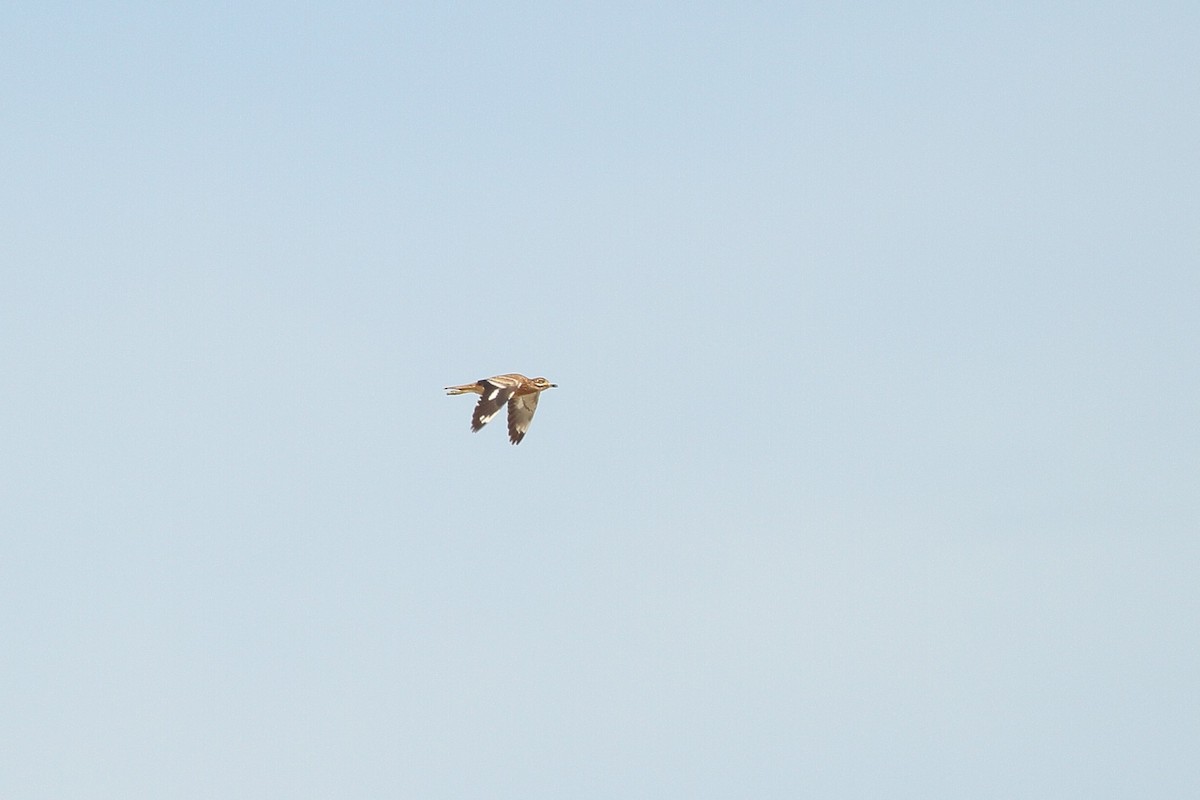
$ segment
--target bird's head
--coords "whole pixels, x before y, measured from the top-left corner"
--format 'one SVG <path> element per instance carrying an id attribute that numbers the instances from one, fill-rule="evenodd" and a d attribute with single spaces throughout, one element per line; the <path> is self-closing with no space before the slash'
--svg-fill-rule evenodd
<path id="1" fill-rule="evenodd" d="M 536 377 L 531 380 L 532 386 L 540 392 L 549 388 L 556 388 L 557 385 L 549 382 L 545 377 Z"/>

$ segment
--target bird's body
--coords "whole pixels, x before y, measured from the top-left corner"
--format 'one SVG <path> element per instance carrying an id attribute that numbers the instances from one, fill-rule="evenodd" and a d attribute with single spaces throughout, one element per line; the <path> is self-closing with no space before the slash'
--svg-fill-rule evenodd
<path id="1" fill-rule="evenodd" d="M 530 379 L 520 374 L 512 373 L 482 379 L 472 384 L 446 387 L 447 394 L 454 395 L 473 393 L 482 395 L 473 412 L 471 430 L 476 433 L 493 418 L 504 405 L 508 404 L 508 428 L 510 441 L 515 445 L 520 443 L 527 431 L 537 406 L 538 399 L 542 391 L 556 386 L 542 377 Z"/>

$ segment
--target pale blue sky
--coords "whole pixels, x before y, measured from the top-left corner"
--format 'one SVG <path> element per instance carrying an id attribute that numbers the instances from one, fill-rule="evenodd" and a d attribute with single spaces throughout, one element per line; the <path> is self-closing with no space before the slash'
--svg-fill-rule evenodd
<path id="1" fill-rule="evenodd" d="M 0 796 L 7 798 L 1179 798 L 1200 796 L 1200 375 L 1200 8 L 1193 3 L 816 5 L 799 3 L 81 4 L 45 2 L 2 11 L 0 425 Z M 441 387 L 511 370 L 556 380 L 522 446 L 510 447 L 500 424 L 469 433 L 471 398 L 445 397 Z"/>

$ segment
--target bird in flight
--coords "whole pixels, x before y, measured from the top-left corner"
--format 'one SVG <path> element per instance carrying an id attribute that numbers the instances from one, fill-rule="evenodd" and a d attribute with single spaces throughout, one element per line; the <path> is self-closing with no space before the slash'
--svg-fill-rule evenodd
<path id="1" fill-rule="evenodd" d="M 523 375 L 512 373 L 481 379 L 473 384 L 445 387 L 448 395 L 472 393 L 482 395 L 473 412 L 471 430 L 476 433 L 493 418 L 507 402 L 508 408 L 508 428 L 510 441 L 514 445 L 519 444 L 526 434 L 537 406 L 540 393 L 544 390 L 557 387 L 544 377 L 528 378 Z"/>

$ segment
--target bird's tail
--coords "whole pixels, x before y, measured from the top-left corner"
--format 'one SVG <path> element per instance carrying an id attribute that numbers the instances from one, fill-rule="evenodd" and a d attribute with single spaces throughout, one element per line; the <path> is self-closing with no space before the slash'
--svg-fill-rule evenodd
<path id="1" fill-rule="evenodd" d="M 458 395 L 468 393 L 479 393 L 480 391 L 478 384 L 468 384 L 464 385 L 445 387 L 445 389 L 448 395 Z"/>

